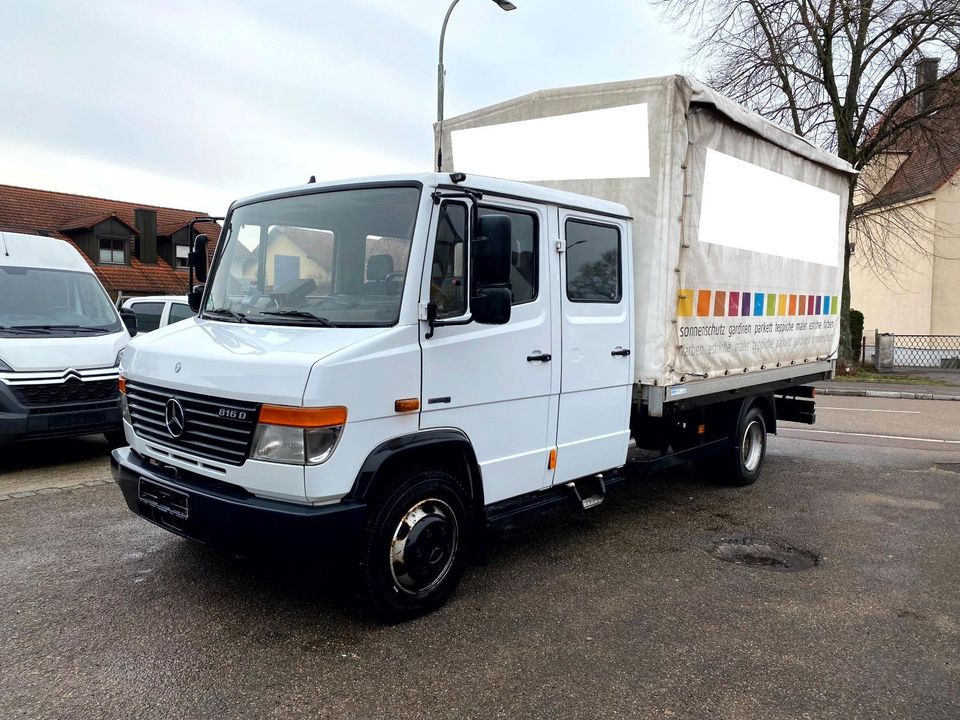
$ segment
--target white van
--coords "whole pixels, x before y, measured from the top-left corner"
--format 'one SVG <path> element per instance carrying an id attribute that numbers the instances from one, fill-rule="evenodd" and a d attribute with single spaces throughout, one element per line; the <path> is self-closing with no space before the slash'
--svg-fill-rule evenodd
<path id="1" fill-rule="evenodd" d="M 0 232 L 0 444 L 21 440 L 103 433 L 116 445 L 123 438 L 117 384 L 120 355 L 131 335 L 92 269 L 76 249 L 63 240 L 38 236 Z"/>
<path id="2" fill-rule="evenodd" d="M 152 296 L 140 296 L 128 299 L 123 302 L 122 308 L 133 311 L 137 317 L 137 328 L 140 333 L 149 332 L 173 323 L 195 316 L 196 314 L 189 306 L 187 297 L 174 295 L 156 295 Z"/>

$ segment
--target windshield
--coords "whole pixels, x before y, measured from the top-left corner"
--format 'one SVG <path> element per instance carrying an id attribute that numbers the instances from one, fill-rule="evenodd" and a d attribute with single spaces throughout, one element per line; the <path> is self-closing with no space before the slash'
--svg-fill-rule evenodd
<path id="1" fill-rule="evenodd" d="M 397 322 L 420 195 L 418 187 L 383 187 L 331 191 L 264 201 L 235 208 L 225 229 L 226 242 L 204 308 L 204 317 L 231 322 L 336 326 L 388 326 Z"/>
<path id="2" fill-rule="evenodd" d="M 0 336 L 64 336 L 84 334 L 101 334 L 119 331 L 122 327 L 116 311 L 99 283 L 93 275 L 81 272 L 21 267 L 0 267 Z"/>

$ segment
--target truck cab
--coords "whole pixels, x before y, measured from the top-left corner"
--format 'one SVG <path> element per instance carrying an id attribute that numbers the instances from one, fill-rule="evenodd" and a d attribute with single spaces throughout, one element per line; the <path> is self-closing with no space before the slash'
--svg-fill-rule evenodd
<path id="1" fill-rule="evenodd" d="M 120 372 L 127 447 L 113 453 L 113 468 L 131 510 L 179 535 L 211 543 L 245 540 L 272 545 L 283 537 L 312 548 L 359 553 L 368 597 L 383 618 L 405 618 L 434 608 L 452 592 L 488 508 L 624 465 L 630 436 L 634 334 L 629 214 L 623 205 L 532 185 L 459 174 L 428 174 L 306 186 L 247 198 L 231 205 L 207 283 L 191 295 L 198 316 L 138 337 L 124 354 Z M 200 247 L 191 257 L 202 265 Z"/>

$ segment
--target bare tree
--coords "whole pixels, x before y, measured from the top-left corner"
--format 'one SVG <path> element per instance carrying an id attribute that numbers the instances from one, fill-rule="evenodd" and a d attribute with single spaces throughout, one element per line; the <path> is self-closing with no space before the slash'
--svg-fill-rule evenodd
<path id="1" fill-rule="evenodd" d="M 875 268 L 889 267 L 896 254 L 895 244 L 915 235 L 908 230 L 916 219 L 908 208 L 884 214 L 884 224 L 861 222 L 880 207 L 897 208 L 909 194 L 909 187 L 898 197 L 874 197 L 880 185 L 870 171 L 885 154 L 921 144 L 933 159 L 960 158 L 960 70 L 960 2 L 956 0 L 653 0 L 671 21 L 692 31 L 697 39 L 690 55 L 706 61 L 708 84 L 777 123 L 867 172 L 850 186 L 841 311 L 841 358 L 852 359 L 849 330 L 851 227 L 856 225 L 867 261 Z M 949 71 L 938 79 L 937 64 L 923 61 L 937 57 Z M 948 112 L 954 122 L 943 121 Z"/>

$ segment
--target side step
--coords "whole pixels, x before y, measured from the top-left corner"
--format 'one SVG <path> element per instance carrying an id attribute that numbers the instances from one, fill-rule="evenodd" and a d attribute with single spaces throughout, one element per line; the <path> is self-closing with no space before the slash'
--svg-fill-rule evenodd
<path id="1" fill-rule="evenodd" d="M 602 504 L 606 495 L 606 486 L 603 474 L 601 473 L 594 476 L 566 483 L 566 487 L 570 489 L 576 501 L 581 505 L 584 510 L 589 510 Z"/>

